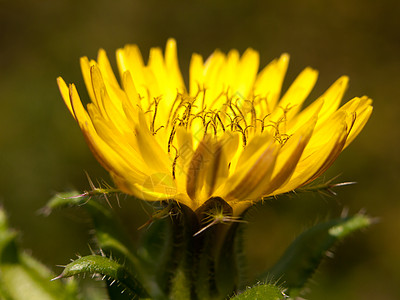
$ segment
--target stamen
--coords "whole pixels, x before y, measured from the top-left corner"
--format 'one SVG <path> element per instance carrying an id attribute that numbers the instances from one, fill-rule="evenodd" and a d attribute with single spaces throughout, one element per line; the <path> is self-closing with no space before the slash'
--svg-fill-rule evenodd
<path id="1" fill-rule="evenodd" d="M 251 123 L 256 130 L 256 111 L 254 105 L 254 97 L 253 100 L 244 100 L 248 103 L 250 103 L 251 107 L 250 111 L 251 115 Z"/>
<path id="2" fill-rule="evenodd" d="M 177 94 L 171 107 L 170 111 L 168 115 L 167 121 L 166 128 L 168 128 L 169 122 L 173 120 L 175 117 L 176 110 L 173 117 L 172 119 L 171 117 L 172 113 L 174 110 L 174 108 L 176 104 L 177 103 L 179 98 L 183 99 L 182 98 L 182 93 L 181 95 L 178 91 Z"/>
<path id="3" fill-rule="evenodd" d="M 209 121 L 208 121 L 205 127 L 204 134 L 205 136 L 207 133 L 208 127 L 211 123 L 212 127 L 213 125 L 215 137 L 217 134 L 217 129 L 212 119 Z"/>
<path id="4" fill-rule="evenodd" d="M 199 89 L 199 94 L 200 92 L 201 90 L 203 93 L 202 102 L 201 108 L 202 106 L 202 110 L 205 110 L 205 105 L 206 93 L 206 89 L 204 85 L 203 84 L 203 88 L 204 89 L 200 90 L 200 86 Z M 197 96 L 196 97 L 197 99 Z"/>
<path id="5" fill-rule="evenodd" d="M 244 132 L 248 137 L 247 131 L 249 128 L 253 128 L 255 126 L 251 125 L 249 125 L 245 127 Z"/>
<path id="6" fill-rule="evenodd" d="M 172 128 L 168 143 L 168 153 L 170 153 L 171 146 L 176 132 L 176 123 L 174 123 L 173 128 Z"/>
<path id="7" fill-rule="evenodd" d="M 214 119 L 216 119 L 216 117 L 219 121 L 222 127 L 223 132 L 225 132 L 225 127 L 219 115 L 220 112 L 218 110 L 215 114 Z"/>
<path id="8" fill-rule="evenodd" d="M 152 122 L 150 126 L 150 130 L 153 134 L 154 136 L 156 132 L 154 129 L 155 127 L 155 121 L 157 113 L 159 101 L 161 100 L 161 97 L 155 97 L 154 100 L 154 112 Z M 158 132 L 158 129 L 157 130 Z"/>
<path id="9" fill-rule="evenodd" d="M 187 101 L 184 105 L 186 109 L 185 110 L 183 114 L 183 126 L 185 126 L 186 130 L 188 127 L 190 118 L 192 115 L 191 113 L 192 107 L 197 107 L 192 104 L 194 103 L 196 99 L 195 98 Z M 191 100 L 193 101 L 190 101 Z"/>
<path id="10" fill-rule="evenodd" d="M 156 130 L 155 131 L 153 134 L 154 135 L 161 129 L 165 127 L 163 125 L 161 126 Z"/>
<path id="11" fill-rule="evenodd" d="M 175 176 L 175 172 L 177 161 L 177 160 L 179 156 L 177 148 L 173 145 L 171 146 L 175 149 L 176 153 L 176 154 L 173 161 L 172 166 L 172 173 L 173 179 L 177 178 Z"/>
<path id="12" fill-rule="evenodd" d="M 230 121 L 229 125 L 231 126 L 231 131 L 233 131 L 233 128 L 234 124 L 233 120 L 229 114 L 225 112 L 225 114 L 228 118 L 229 116 Z"/>
<path id="13" fill-rule="evenodd" d="M 282 145 L 284 145 L 290 137 L 292 135 L 289 135 L 285 133 L 281 133 L 280 130 L 280 126 L 284 121 L 285 123 L 285 119 L 286 118 L 282 117 L 276 122 L 272 121 L 269 122 L 272 123 L 265 126 L 266 127 L 271 127 L 276 131 L 272 134 L 274 135 L 274 139 Z"/>
<path id="14" fill-rule="evenodd" d="M 153 102 L 151 100 L 151 93 L 149 88 L 147 86 L 146 88 L 148 103 L 148 109 L 146 110 L 150 110 L 150 109 L 153 104 Z"/>
<path id="15" fill-rule="evenodd" d="M 189 123 L 189 127 L 191 127 L 193 122 L 196 118 L 201 118 L 203 122 L 202 121 L 203 125 L 205 123 L 204 118 L 201 114 L 202 113 L 199 113 L 195 115 L 194 114 L 193 119 L 192 117 Z"/>
<path id="16" fill-rule="evenodd" d="M 233 104 L 234 106 L 238 111 L 240 115 L 241 116 L 244 123 L 247 128 L 247 123 L 244 115 L 240 108 L 238 107 L 237 102 L 237 100 L 235 104 Z"/>
<path id="17" fill-rule="evenodd" d="M 242 132 L 243 146 L 246 146 L 247 142 L 245 131 L 244 132 L 243 128 L 237 123 L 234 125 L 239 129 L 235 131 L 239 131 L 241 134 Z"/>
<path id="18" fill-rule="evenodd" d="M 266 115 L 262 118 L 264 119 L 258 119 L 256 120 L 261 121 L 262 126 L 261 127 L 261 134 L 266 126 L 267 127 L 265 124 L 265 119 L 271 115 L 269 114 Z"/>

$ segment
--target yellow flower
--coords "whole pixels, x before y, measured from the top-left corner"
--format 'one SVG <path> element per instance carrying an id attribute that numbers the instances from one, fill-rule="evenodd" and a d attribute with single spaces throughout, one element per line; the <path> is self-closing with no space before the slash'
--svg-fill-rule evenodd
<path id="1" fill-rule="evenodd" d="M 324 172 L 359 133 L 367 121 L 372 111 L 371 100 L 367 97 L 355 98 L 338 108 L 348 84 L 348 77 L 342 76 L 320 97 L 305 109 L 300 108 L 317 80 L 317 71 L 309 68 L 303 70 L 284 94 L 280 97 L 282 83 L 288 66 L 289 56 L 284 53 L 259 72 L 259 53 L 249 48 L 240 56 L 237 50 L 232 50 L 226 55 L 217 50 L 204 62 L 200 55 L 193 54 L 190 64 L 188 90 L 179 69 L 175 39 L 170 39 L 167 43 L 164 57 L 160 48 L 151 48 L 148 65 L 144 64 L 140 51 L 136 45 L 129 45 L 117 50 L 116 57 L 121 80 L 116 79 L 104 50 L 99 50 L 97 62 L 84 57 L 80 61 L 83 75 L 91 101 L 85 109 L 73 84 L 67 86 L 61 77 L 58 78 L 59 89 L 66 104 L 79 125 L 91 150 L 97 159 L 110 174 L 121 191 L 149 201 L 173 199 L 195 210 L 212 197 L 220 197 L 232 206 L 235 216 L 258 199 L 291 191 L 314 180 Z"/>

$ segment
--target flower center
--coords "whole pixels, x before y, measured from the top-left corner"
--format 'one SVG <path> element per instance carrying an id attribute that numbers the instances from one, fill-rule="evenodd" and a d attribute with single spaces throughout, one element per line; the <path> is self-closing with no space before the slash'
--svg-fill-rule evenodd
<path id="1" fill-rule="evenodd" d="M 251 137 L 258 133 L 269 131 L 279 144 L 284 145 L 291 136 L 286 133 L 287 119 L 287 112 L 291 109 L 290 105 L 285 108 L 280 107 L 281 113 L 272 117 L 268 107 L 268 102 L 266 97 L 251 96 L 249 100 L 237 95 L 229 95 L 229 90 L 225 92 L 221 92 L 211 103 L 206 103 L 206 89 L 198 91 L 195 96 L 191 96 L 186 93 L 178 93 L 171 105 L 166 109 L 170 109 L 164 118 L 161 126 L 156 127 L 159 110 L 160 102 L 164 100 L 162 96 L 157 97 L 156 96 L 146 112 L 151 114 L 150 130 L 155 136 L 161 128 L 166 128 L 169 134 L 168 145 L 168 152 L 170 154 L 177 127 L 182 126 L 191 131 L 195 138 L 199 141 L 207 134 L 212 134 L 217 137 L 226 131 L 239 132 L 242 137 L 243 146 L 245 147 Z"/>
<path id="2" fill-rule="evenodd" d="M 177 93 L 173 101 L 167 101 L 164 96 L 154 97 L 147 110 L 150 131 L 153 135 L 157 135 L 162 128 L 163 130 L 159 138 L 167 142 L 167 151 L 171 156 L 172 172 L 172 176 L 175 180 L 175 175 L 178 159 L 182 154 L 175 146 L 176 133 L 178 128 L 182 127 L 191 132 L 193 139 L 193 151 L 206 136 L 222 137 L 226 131 L 235 132 L 239 132 L 241 137 L 243 148 L 247 145 L 253 136 L 267 132 L 273 136 L 276 142 L 282 146 L 287 142 L 290 136 L 287 132 L 287 114 L 291 107 L 275 109 L 271 112 L 268 106 L 268 101 L 267 97 L 252 96 L 248 99 L 236 94 L 231 96 L 229 90 L 222 92 L 211 101 L 207 94 L 208 90 L 200 89 L 193 97 L 187 93 Z"/>

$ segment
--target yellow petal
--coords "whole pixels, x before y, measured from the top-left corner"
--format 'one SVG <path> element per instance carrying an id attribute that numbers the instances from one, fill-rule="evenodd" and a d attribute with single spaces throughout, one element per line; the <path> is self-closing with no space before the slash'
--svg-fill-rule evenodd
<path id="1" fill-rule="evenodd" d="M 91 67 L 91 73 L 92 83 L 97 105 L 101 113 L 103 118 L 109 122 L 113 123 L 120 132 L 124 132 L 129 130 L 129 123 L 128 123 L 124 112 L 122 106 L 121 98 L 126 97 L 122 90 L 118 97 L 116 93 L 114 93 L 110 96 L 108 92 L 112 90 L 111 86 L 107 89 L 105 82 L 103 80 L 102 74 L 99 68 L 95 65 Z"/>
<path id="2" fill-rule="evenodd" d="M 168 86 L 168 78 L 165 65 L 164 59 L 161 48 L 151 48 L 150 50 L 148 66 L 152 72 L 161 91 L 167 91 L 169 87 Z"/>
<path id="3" fill-rule="evenodd" d="M 128 71 L 130 72 L 137 91 L 141 97 L 147 96 L 147 85 L 145 68 L 142 56 L 140 51 L 137 45 L 126 45 L 125 47 L 117 50 L 116 54 L 118 69 L 122 77 L 124 72 Z"/>
<path id="4" fill-rule="evenodd" d="M 113 86 L 117 87 L 120 85 L 119 84 L 115 76 L 111 66 L 108 58 L 104 49 L 100 49 L 98 52 L 97 62 L 105 81 L 107 81 Z"/>
<path id="5" fill-rule="evenodd" d="M 136 132 L 137 144 L 139 148 L 141 155 L 148 166 L 150 168 L 156 173 L 169 174 L 172 178 L 172 162 L 168 155 L 160 146 L 153 135 L 151 133 L 148 128 L 148 126 L 143 113 L 139 113 L 139 123 L 136 128 Z"/>
<path id="6" fill-rule="evenodd" d="M 134 77 L 134 79 L 139 79 L 143 78 L 142 70 L 144 67 L 144 63 L 139 47 L 136 45 L 126 45 L 125 47 L 117 50 L 116 53 L 117 64 L 121 75 L 126 71 L 130 71 Z"/>
<path id="7" fill-rule="evenodd" d="M 72 108 L 71 101 L 69 95 L 69 89 L 64 80 L 60 77 L 57 78 L 57 82 L 59 89 L 59 90 L 66 105 L 70 112 L 73 116 L 75 119 L 75 116 Z"/>
<path id="8" fill-rule="evenodd" d="M 213 108 L 215 104 L 223 92 L 224 86 L 224 78 L 221 78 L 220 75 L 221 69 L 223 68 L 225 61 L 225 56 L 222 52 L 218 51 L 214 51 L 214 52 L 206 61 L 204 65 L 204 69 L 203 73 L 204 79 L 204 86 L 206 91 L 205 98 L 205 104 L 209 109 Z"/>
<path id="9" fill-rule="evenodd" d="M 280 188 L 271 193 L 274 195 L 289 192 L 314 179 L 315 174 L 320 173 L 329 164 L 333 162 L 342 149 L 347 136 L 346 112 L 339 112 L 333 116 L 328 125 L 319 130 L 315 129 L 311 138 L 304 150 L 300 159 L 292 176 L 288 182 Z"/>
<path id="10" fill-rule="evenodd" d="M 323 99 L 324 104 L 319 114 L 318 119 L 318 123 L 321 124 L 327 119 L 337 110 L 345 92 L 347 90 L 349 79 L 347 76 L 342 76 L 333 84 L 331 86 L 320 98 L 316 100 Z"/>
<path id="11" fill-rule="evenodd" d="M 90 98 L 92 102 L 96 102 L 95 98 L 92 83 L 91 79 L 90 70 L 91 66 L 95 65 L 97 63 L 93 60 L 89 61 L 90 60 L 86 57 L 81 57 L 80 62 L 81 71 L 83 76 L 86 87 Z"/>
<path id="12" fill-rule="evenodd" d="M 255 138 L 247 145 L 240 158 L 234 173 L 227 179 L 222 196 L 227 202 L 238 200 L 243 201 L 252 198 L 250 197 L 259 191 L 261 196 L 262 187 L 261 183 L 269 180 L 273 170 L 277 152 L 277 147 L 270 135 L 265 134 L 256 138 Z"/>
<path id="13" fill-rule="evenodd" d="M 218 196 L 218 189 L 224 181 L 228 178 L 229 174 L 229 165 L 232 158 L 236 152 L 239 144 L 239 136 L 235 134 L 235 135 L 229 132 L 225 132 L 223 135 L 214 146 L 213 153 L 206 177 L 207 192 L 206 193 L 208 197 L 212 197 L 215 191 L 215 196 Z"/>
<path id="14" fill-rule="evenodd" d="M 271 121 L 275 122 L 283 116 L 287 120 L 291 120 L 297 113 L 301 108 L 302 104 L 305 100 L 311 91 L 315 84 L 318 76 L 318 72 L 308 67 L 302 71 L 291 85 L 278 104 L 279 108 L 274 111 L 270 119 Z"/>
<path id="15" fill-rule="evenodd" d="M 227 89 L 229 86 L 229 92 L 231 97 L 234 92 L 235 92 L 235 82 L 237 81 L 238 69 L 239 64 L 240 56 L 239 52 L 236 50 L 231 50 L 227 55 L 226 63 L 225 64 L 221 73 L 221 77 L 225 80 L 224 84 Z"/>
<path id="16" fill-rule="evenodd" d="M 275 190 L 281 187 L 284 183 L 288 181 L 290 177 L 293 173 L 301 157 L 301 156 L 311 137 L 317 120 L 317 116 L 316 115 L 313 117 L 288 140 L 279 152 L 273 173 L 269 182 L 265 186 L 263 193 L 263 195 L 269 195 Z"/>
<path id="17" fill-rule="evenodd" d="M 131 178 L 127 178 L 118 176 L 117 174 L 111 173 L 113 180 L 122 191 L 128 194 L 130 194 L 140 199 L 144 199 L 147 201 L 159 201 L 172 199 L 181 200 L 177 193 L 176 187 L 173 183 L 168 181 L 171 178 L 164 178 L 161 176 L 148 176 L 139 184 Z"/>
<path id="18" fill-rule="evenodd" d="M 368 103 L 366 102 L 361 108 L 356 111 L 356 119 L 354 124 L 347 138 L 346 143 L 344 148 L 346 148 L 355 138 L 361 131 L 366 124 L 371 115 L 373 110 L 372 106 Z"/>
<path id="19" fill-rule="evenodd" d="M 259 100 L 255 103 L 259 105 L 260 115 L 264 116 L 272 112 L 279 98 L 283 81 L 287 70 L 289 59 L 289 54 L 284 54 L 278 59 L 276 59 L 266 66 L 259 74 L 255 82 L 254 87 L 254 96 Z"/>
<path id="20" fill-rule="evenodd" d="M 189 79 L 190 77 L 189 84 L 190 94 L 191 96 L 195 96 L 199 91 L 203 89 L 204 82 L 203 77 L 204 68 L 202 56 L 198 54 L 193 54 L 190 62 Z"/>
<path id="21" fill-rule="evenodd" d="M 235 95 L 239 96 L 243 100 L 248 100 L 249 94 L 253 87 L 254 82 L 256 78 L 259 66 L 259 53 L 250 48 L 245 51 L 240 60 L 239 63 L 238 73 L 234 75 L 236 77 L 234 89 Z"/>
<path id="22" fill-rule="evenodd" d="M 185 85 L 182 76 L 179 66 L 178 59 L 176 41 L 173 39 L 168 39 L 165 52 L 165 61 L 166 69 L 168 74 L 169 84 L 171 88 L 177 89 L 182 93 L 186 91 Z"/>
<path id="23" fill-rule="evenodd" d="M 125 93 L 126 93 L 126 97 L 123 97 L 122 102 L 122 107 L 128 122 L 129 129 L 133 132 L 138 120 L 138 111 L 143 111 L 141 105 L 140 99 L 136 89 L 133 82 L 130 72 L 126 71 L 123 76 L 122 81 Z"/>
<path id="24" fill-rule="evenodd" d="M 193 140 L 192 133 L 182 126 L 179 126 L 176 130 L 176 149 L 175 149 L 177 157 L 176 156 L 175 176 L 177 184 L 180 189 L 180 192 L 184 192 L 184 190 L 187 184 L 186 179 L 187 181 L 187 176 L 189 167 L 194 153 L 193 144 Z"/>
<path id="25" fill-rule="evenodd" d="M 192 200 L 195 207 L 199 207 L 199 200 L 203 198 L 203 201 L 207 200 L 203 189 L 205 185 L 205 177 L 207 173 L 207 169 L 210 163 L 213 153 L 214 146 L 214 142 L 209 135 L 205 135 L 205 137 L 200 142 L 191 159 L 187 174 L 186 186 L 186 190 L 188 195 Z"/>
<path id="26" fill-rule="evenodd" d="M 83 106 L 75 86 L 76 85 L 72 84 L 69 87 L 69 96 L 72 110 L 75 118 L 78 122 L 81 128 L 83 128 L 85 124 L 91 124 L 91 121 L 84 107 Z"/>

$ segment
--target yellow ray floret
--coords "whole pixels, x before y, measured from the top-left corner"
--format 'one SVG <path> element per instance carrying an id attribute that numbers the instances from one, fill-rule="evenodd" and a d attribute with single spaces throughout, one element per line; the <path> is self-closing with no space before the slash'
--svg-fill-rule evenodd
<path id="1" fill-rule="evenodd" d="M 111 175 L 116 185 L 124 192 L 149 201 L 156 201 L 173 199 L 195 210 L 212 197 L 221 197 L 230 204 L 236 216 L 252 203 L 262 198 L 288 192 L 312 181 L 321 175 L 360 132 L 372 113 L 372 100 L 365 96 L 353 99 L 339 108 L 341 100 L 348 85 L 348 77 L 342 76 L 321 96 L 305 109 L 301 107 L 316 83 L 318 72 L 310 68 L 303 70 L 281 98 L 280 93 L 290 57 L 286 54 L 273 61 L 259 72 L 259 53 L 252 49 L 247 49 L 241 57 L 235 49 L 226 54 L 216 50 L 205 62 L 199 54 L 193 54 L 189 72 L 189 90 L 185 85 L 179 67 L 175 40 L 169 39 L 164 53 L 158 48 L 151 49 L 148 64 L 144 63 L 140 50 L 136 45 L 128 45 L 116 51 L 116 58 L 121 81 L 117 80 L 104 50 L 99 51 L 97 61 L 81 58 L 81 68 L 91 102 L 85 108 L 74 85 L 67 85 L 60 76 L 57 81 L 62 96 L 69 110 L 79 125 L 92 152 L 102 165 Z"/>

